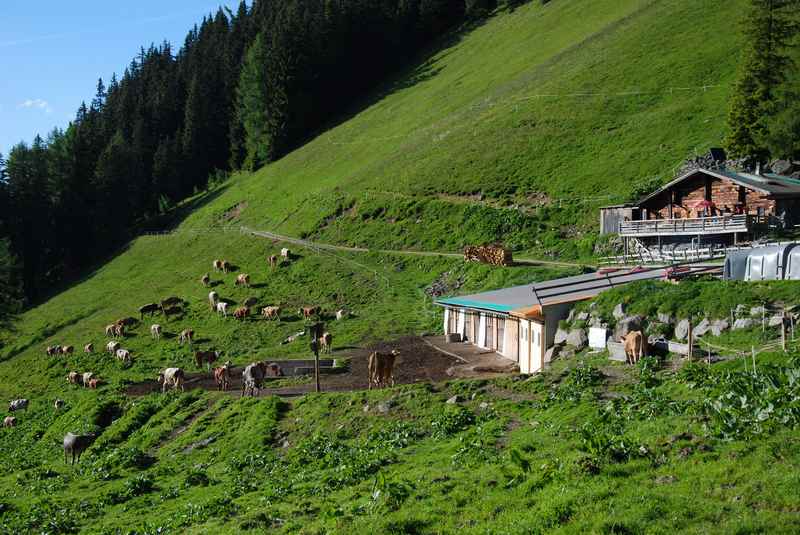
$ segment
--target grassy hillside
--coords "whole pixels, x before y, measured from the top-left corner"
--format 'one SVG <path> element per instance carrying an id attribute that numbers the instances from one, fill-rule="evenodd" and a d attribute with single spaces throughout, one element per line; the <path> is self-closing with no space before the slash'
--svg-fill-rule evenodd
<path id="1" fill-rule="evenodd" d="M 276 531 L 286 533 L 664 533 L 797 532 L 797 356 L 763 355 L 756 379 L 736 360 L 711 366 L 648 362 L 636 369 L 607 363 L 605 355 L 580 354 L 533 378 L 398 386 L 391 390 L 252 400 L 194 390 L 181 395 L 125 397 L 125 387 L 174 364 L 194 371 L 189 349 L 173 336 L 186 327 L 197 331 L 196 348 L 221 350 L 236 364 L 308 355 L 306 338 L 280 343 L 305 327 L 295 309 L 310 304 L 353 310 L 355 316 L 343 322 L 326 321 L 340 349 L 439 329 L 441 317 L 424 290 L 436 281 L 461 282 L 460 292 L 470 292 L 576 273 L 581 268 L 465 265 L 456 258 L 297 250 L 295 260 L 272 272 L 265 259 L 283 245 L 239 233 L 240 226 L 377 249 L 457 250 L 465 243 L 503 239 L 519 253 L 564 258 L 586 256 L 593 246 L 597 205 L 625 199 L 641 179 L 667 172 L 687 154 L 717 144 L 738 48 L 737 33 L 730 30 L 744 2 L 703 1 L 553 0 L 544 6 L 534 1 L 460 35 L 387 85 L 301 149 L 252 175 L 240 175 L 189 201 L 176 214 L 175 234 L 139 238 L 73 286 L 21 316 L 13 331 L 1 333 L 0 399 L 31 398 L 16 427 L 0 429 L 0 532 L 199 533 Z M 183 317 L 146 319 L 123 340 L 135 357 L 129 369 L 102 352 L 105 324 L 136 313 L 139 306 L 174 294 L 188 302 Z M 287 311 L 280 322 L 224 320 L 210 311 L 200 279 L 215 258 L 226 258 L 239 268 L 229 275 L 212 274 L 215 292 L 236 303 L 255 296 L 260 306 L 279 304 Z M 614 295 L 647 313 L 700 296 L 715 314 L 739 295 L 736 287 L 692 287 L 688 294 L 647 287 L 641 302 L 632 294 Z M 64 465 L 59 443 L 64 433 L 95 430 L 100 436 L 77 468 Z M 66 384 L 68 371 L 93 371 L 107 382 L 95 392 Z M 745 296 L 754 303 L 773 292 L 794 300 L 793 286 L 764 287 Z M 45 345 L 74 344 L 73 356 L 46 357 Z M 151 322 L 160 322 L 170 336 L 154 342 L 147 331 Z M 235 288 L 234 277 L 250 273 L 252 289 Z M 749 348 L 745 333 L 724 343 Z M 80 352 L 87 341 L 98 347 L 92 356 Z M 705 85 L 722 85 L 705 91 L 673 89 Z M 53 410 L 54 398 L 66 400 L 65 410 Z M 462 401 L 455 407 L 444 402 L 457 393 Z"/>

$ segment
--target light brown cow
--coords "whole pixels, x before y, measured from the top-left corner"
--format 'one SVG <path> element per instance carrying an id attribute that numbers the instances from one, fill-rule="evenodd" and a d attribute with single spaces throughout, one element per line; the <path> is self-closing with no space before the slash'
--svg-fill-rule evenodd
<path id="1" fill-rule="evenodd" d="M 248 307 L 239 307 L 234 311 L 233 315 L 235 319 L 242 320 L 246 319 L 249 315 L 250 311 Z"/>
<path id="2" fill-rule="evenodd" d="M 84 353 L 89 354 L 93 353 L 94 349 L 93 343 L 89 343 L 84 346 Z"/>
<path id="3" fill-rule="evenodd" d="M 268 257 L 268 261 L 270 268 L 274 269 L 276 268 L 278 263 L 278 259 L 277 255 L 271 255 Z"/>
<path id="4" fill-rule="evenodd" d="M 235 281 L 235 286 L 243 286 L 249 288 L 250 286 L 250 278 L 249 274 L 247 274 L 243 273 L 243 274 L 238 275 Z"/>
<path id="5" fill-rule="evenodd" d="M 105 327 L 105 333 L 107 337 L 111 337 L 115 336 L 115 329 L 116 325 L 114 324 L 110 324 Z"/>
<path id="6" fill-rule="evenodd" d="M 310 307 L 301 307 L 298 312 L 298 314 L 302 315 L 305 319 L 309 319 L 318 314 L 322 311 L 320 306 L 312 306 Z"/>
<path id="7" fill-rule="evenodd" d="M 372 389 L 373 385 L 377 387 L 386 386 L 394 386 L 393 370 L 396 358 L 400 354 L 396 349 L 388 353 L 376 351 L 370 354 L 368 364 L 368 376 L 369 384 L 368 389 Z"/>
<path id="8" fill-rule="evenodd" d="M 223 267 L 223 262 L 224 261 L 217 259 L 213 261 L 212 265 L 215 272 L 218 271 L 222 271 Z"/>
<path id="9" fill-rule="evenodd" d="M 210 284 L 210 275 L 207 273 L 201 277 L 201 282 L 204 287 L 208 287 Z"/>
<path id="10" fill-rule="evenodd" d="M 160 339 L 160 338 L 162 334 L 162 327 L 158 324 L 152 324 L 150 330 L 152 339 Z"/>
<path id="11" fill-rule="evenodd" d="M 332 334 L 329 332 L 324 332 L 320 339 L 321 353 L 332 353 Z"/>
<path id="12" fill-rule="evenodd" d="M 194 335 L 194 331 L 191 329 L 185 329 L 180 333 L 179 338 L 179 344 L 183 344 L 184 342 L 188 342 L 191 347 L 193 341 Z"/>
<path id="13" fill-rule="evenodd" d="M 125 364 L 131 364 L 132 360 L 130 351 L 125 349 L 118 349 L 116 352 L 116 358 Z"/>
<path id="14" fill-rule="evenodd" d="M 214 378 L 219 390 L 223 391 L 227 391 L 230 386 L 230 368 L 232 367 L 232 363 L 230 361 L 226 361 L 222 367 L 218 367 L 213 369 Z"/>
<path id="15" fill-rule="evenodd" d="M 621 341 L 624 345 L 627 361 L 630 364 L 636 364 L 642 357 L 646 356 L 647 349 L 646 347 L 647 341 L 642 332 L 640 331 L 633 331 L 621 338 Z"/>
<path id="16" fill-rule="evenodd" d="M 17 421 L 16 417 L 11 416 L 7 416 L 4 418 L 3 425 L 5 427 L 15 427 L 17 422 Z"/>
<path id="17" fill-rule="evenodd" d="M 272 319 L 279 320 L 280 313 L 281 309 L 277 306 L 270 306 L 262 308 L 262 316 L 267 319 Z"/>
<path id="18" fill-rule="evenodd" d="M 123 323 L 118 323 L 120 322 L 113 324 L 113 336 L 119 338 L 125 337 L 124 336 L 125 328 L 125 324 Z"/>
<path id="19" fill-rule="evenodd" d="M 92 389 L 96 389 L 98 385 L 102 384 L 102 383 L 101 379 L 97 378 L 91 378 L 88 384 L 88 388 Z"/>
<path id="20" fill-rule="evenodd" d="M 228 261 L 224 260 L 222 262 L 221 268 L 224 273 L 228 273 L 232 268 L 231 264 Z"/>

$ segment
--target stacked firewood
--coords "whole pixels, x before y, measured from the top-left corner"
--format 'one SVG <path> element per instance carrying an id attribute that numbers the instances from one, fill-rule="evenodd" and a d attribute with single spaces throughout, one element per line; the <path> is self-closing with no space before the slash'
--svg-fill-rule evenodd
<path id="1" fill-rule="evenodd" d="M 464 259 L 468 262 L 478 262 L 501 266 L 508 266 L 513 264 L 512 251 L 500 245 L 494 244 L 488 244 L 479 246 L 467 246 L 464 250 Z"/>

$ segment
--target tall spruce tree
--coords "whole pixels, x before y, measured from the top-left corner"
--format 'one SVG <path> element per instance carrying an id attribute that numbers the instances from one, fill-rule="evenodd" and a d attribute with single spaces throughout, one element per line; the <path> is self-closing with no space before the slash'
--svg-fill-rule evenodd
<path id="1" fill-rule="evenodd" d="M 728 120 L 729 134 L 724 142 L 730 155 L 762 160 L 770 155 L 765 142 L 770 113 L 774 112 L 776 92 L 785 79 L 786 71 L 790 64 L 787 49 L 797 32 L 796 11 L 799 0 L 750 0 L 750 5 L 744 23 L 746 41 L 738 77 L 729 105 Z"/>
<path id="2" fill-rule="evenodd" d="M 237 119 L 244 133 L 244 156 L 242 165 L 244 169 L 253 170 L 268 162 L 272 154 L 272 143 L 267 112 L 268 99 L 267 92 L 267 75 L 265 69 L 267 61 L 267 51 L 263 34 L 259 33 L 245 54 L 238 85 L 237 94 Z M 233 146 L 232 151 L 237 149 Z"/>

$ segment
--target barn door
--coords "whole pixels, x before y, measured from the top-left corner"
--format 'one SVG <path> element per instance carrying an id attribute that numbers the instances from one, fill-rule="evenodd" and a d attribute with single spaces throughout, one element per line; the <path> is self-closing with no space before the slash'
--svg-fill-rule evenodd
<path id="1" fill-rule="evenodd" d="M 520 321 L 520 330 L 519 353 L 519 360 L 520 372 L 524 374 L 530 373 L 530 355 L 529 351 L 530 347 L 529 341 L 530 335 L 529 321 Z"/>

